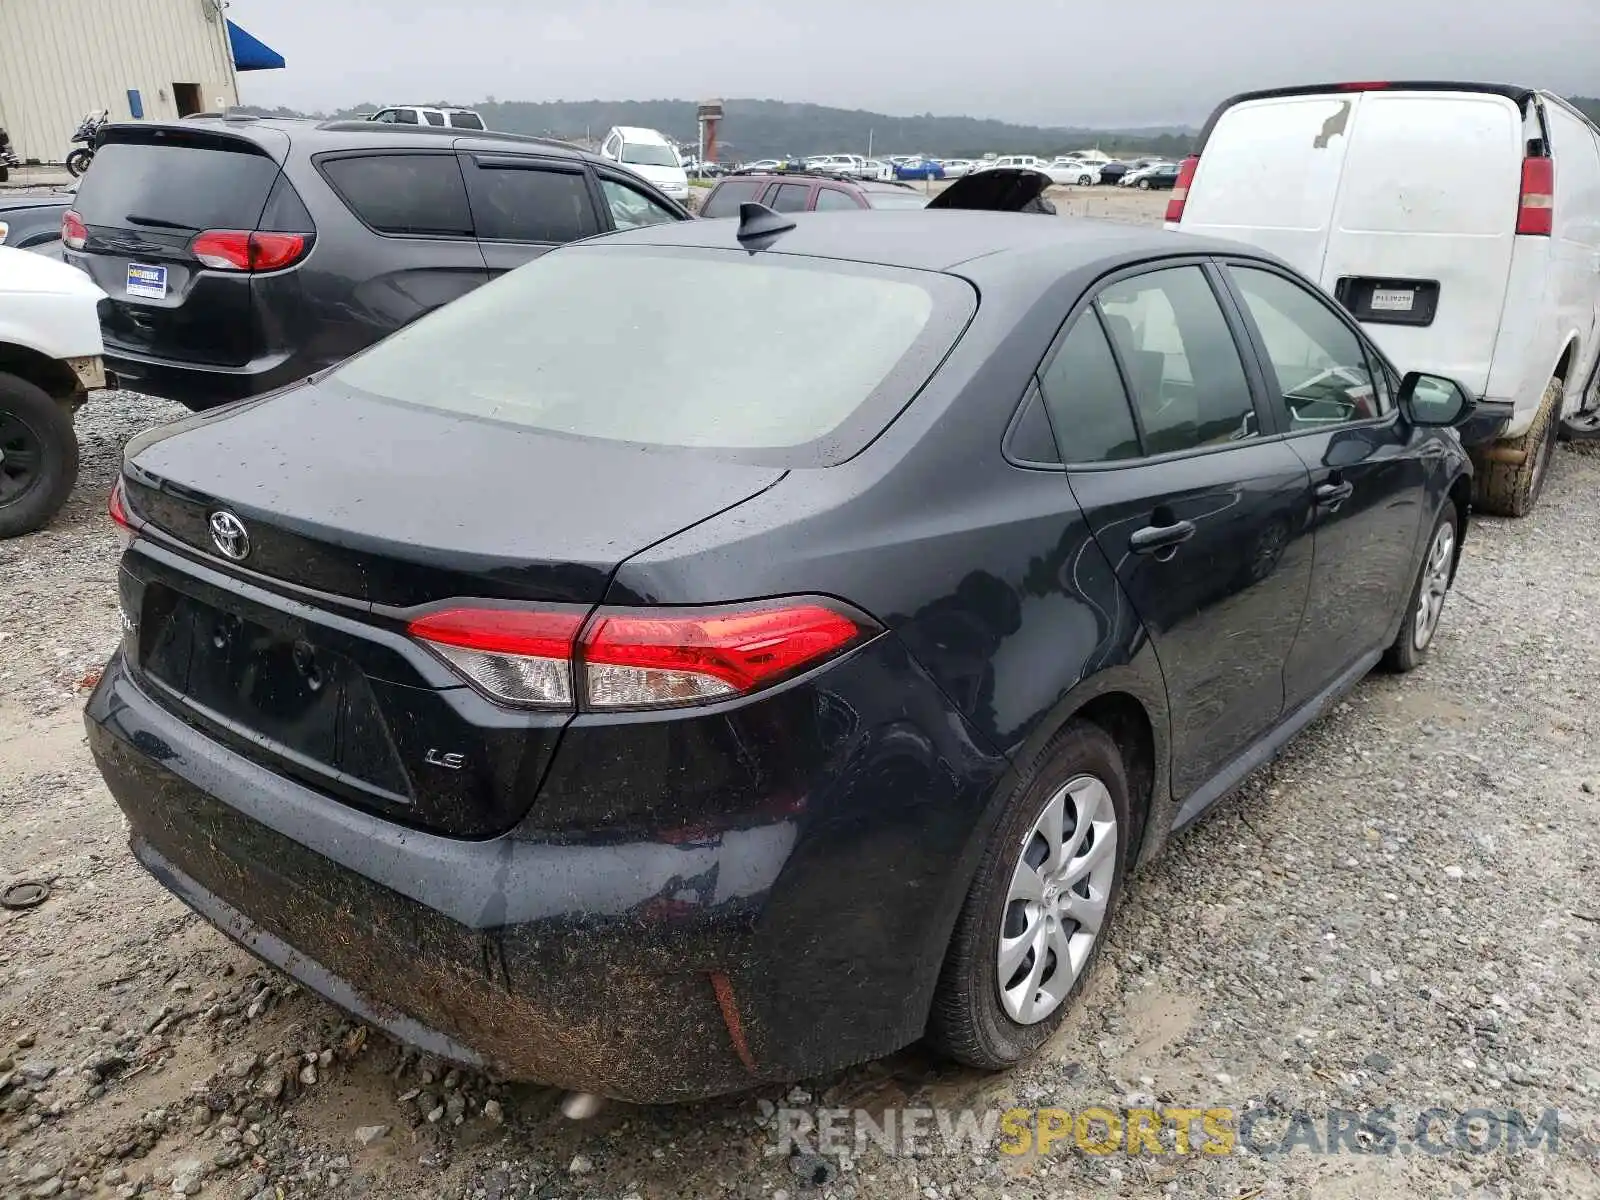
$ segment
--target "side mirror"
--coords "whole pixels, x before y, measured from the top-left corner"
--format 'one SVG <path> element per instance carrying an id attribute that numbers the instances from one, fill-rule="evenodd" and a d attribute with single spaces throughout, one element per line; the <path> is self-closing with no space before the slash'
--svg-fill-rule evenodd
<path id="1" fill-rule="evenodd" d="M 1448 427 L 1458 425 L 1471 415 L 1476 403 L 1461 384 L 1448 378 L 1414 371 L 1404 375 L 1396 401 L 1404 417 L 1414 425 L 1425 427 Z"/>

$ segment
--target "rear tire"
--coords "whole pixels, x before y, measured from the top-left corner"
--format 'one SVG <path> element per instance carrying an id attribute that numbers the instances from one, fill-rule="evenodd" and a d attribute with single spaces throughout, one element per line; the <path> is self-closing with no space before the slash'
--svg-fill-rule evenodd
<path id="1" fill-rule="evenodd" d="M 27 380 L 0 371 L 0 540 L 32 532 L 46 524 L 62 507 L 76 482 L 79 466 L 79 451 L 70 409 Z"/>
<path id="2" fill-rule="evenodd" d="M 1138 181 L 1137 185 L 1140 190 L 1150 190 L 1151 186 L 1150 180 L 1143 179 Z"/>
<path id="3" fill-rule="evenodd" d="M 948 948 L 931 1011 L 927 1039 L 934 1048 L 962 1064 L 986 1070 L 1004 1070 L 1030 1055 L 1061 1023 L 1098 959 L 1119 901 L 1130 856 L 1132 828 L 1126 770 L 1114 740 L 1096 724 L 1079 721 L 1069 724 L 1042 750 L 1014 788 L 980 862 Z M 1051 868 L 1051 839 L 1038 828 L 1057 803 L 1065 819 L 1054 826 L 1062 866 Z M 1007 943 L 1017 947 L 1025 937 L 1032 947 L 1015 966 L 1009 985 L 999 979 Z M 1031 885 L 1034 876 L 1052 881 L 1038 892 L 1039 901 L 1017 897 L 1019 879 Z M 1088 915 L 1095 925 L 1092 941 L 1084 951 L 1079 937 L 1088 930 L 1076 917 Z M 1081 827 L 1094 830 L 1088 837 L 1076 836 Z"/>
<path id="4" fill-rule="evenodd" d="M 1447 502 L 1430 536 L 1399 632 L 1384 657 L 1385 666 L 1399 674 L 1416 669 L 1426 657 L 1436 635 L 1446 596 L 1452 579 L 1459 532 L 1459 520 L 1455 505 Z"/>
<path id="5" fill-rule="evenodd" d="M 1563 389 L 1562 380 L 1553 378 L 1547 386 L 1532 424 L 1522 437 L 1492 444 L 1520 450 L 1526 455 L 1521 463 L 1496 462 L 1475 454 L 1473 463 L 1477 469 L 1474 499 L 1475 506 L 1486 512 L 1502 516 L 1523 517 L 1533 510 L 1542 492 L 1556 448 Z"/>
<path id="6" fill-rule="evenodd" d="M 91 150 L 81 148 L 68 153 L 65 164 L 66 168 L 73 177 L 81 177 L 87 170 L 92 162 L 93 154 Z"/>

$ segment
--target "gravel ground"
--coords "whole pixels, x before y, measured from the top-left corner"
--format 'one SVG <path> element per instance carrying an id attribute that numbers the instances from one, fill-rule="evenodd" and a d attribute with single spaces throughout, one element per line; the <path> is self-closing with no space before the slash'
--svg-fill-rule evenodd
<path id="1" fill-rule="evenodd" d="M 84 478 L 69 507 L 47 531 L 0 546 L 0 882 L 47 879 L 54 891 L 38 909 L 0 913 L 0 1199 L 191 1194 L 258 1200 L 303 1196 L 467 1200 L 510 1197 L 983 1198 L 1020 1200 L 1079 1195 L 1275 1198 L 1600 1196 L 1600 1011 L 1595 1002 L 1600 930 L 1600 759 L 1592 698 L 1600 674 L 1599 457 L 1561 450 L 1539 512 L 1525 521 L 1477 520 L 1432 660 L 1414 676 L 1373 676 L 1135 881 L 1086 999 L 1034 1061 L 1004 1077 L 942 1067 L 917 1049 L 828 1078 L 707 1104 L 661 1110 L 614 1105 L 591 1123 L 564 1122 L 550 1090 L 498 1084 L 419 1059 L 266 971 L 167 896 L 127 855 L 119 819 L 82 745 L 82 694 L 118 636 L 113 587 L 116 547 L 103 505 L 122 442 L 181 410 L 129 394 L 100 393 L 83 412 Z M 788 1104 L 887 1109 L 1178 1105 L 1311 1113 L 1393 1107 L 1402 1144 L 1392 1153 L 1091 1156 L 1063 1142 L 1045 1157 L 930 1145 L 920 1158 L 890 1156 L 875 1148 L 840 1159 L 780 1154 L 769 1113 Z M 1454 1116 L 1472 1108 L 1561 1113 L 1554 1152 L 1405 1154 L 1412 1115 L 1435 1106 Z M 1273 1115 L 1258 1128 L 1278 1137 L 1287 1119 Z"/>

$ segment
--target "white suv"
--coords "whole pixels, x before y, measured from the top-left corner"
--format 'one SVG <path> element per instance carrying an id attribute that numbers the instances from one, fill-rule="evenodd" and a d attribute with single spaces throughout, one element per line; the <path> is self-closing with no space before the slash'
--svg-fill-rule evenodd
<path id="1" fill-rule="evenodd" d="M 427 125 L 472 130 L 484 130 L 486 126 L 481 116 L 475 110 L 452 108 L 443 108 L 420 106 L 395 106 L 382 109 L 368 117 L 371 122 L 416 125 Z"/>
<path id="2" fill-rule="evenodd" d="M 105 386 L 103 347 L 97 305 L 106 295 L 80 271 L 40 255 L 0 246 L 0 539 L 34 531 L 50 520 L 66 500 L 76 481 L 79 458 L 72 418 L 91 389 Z"/>

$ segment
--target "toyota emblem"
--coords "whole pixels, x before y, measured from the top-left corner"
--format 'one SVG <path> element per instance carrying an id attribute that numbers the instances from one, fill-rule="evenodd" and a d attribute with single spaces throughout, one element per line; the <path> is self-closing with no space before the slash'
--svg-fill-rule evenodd
<path id="1" fill-rule="evenodd" d="M 245 559 L 252 549 L 248 531 L 240 519 L 231 512 L 220 510 L 211 515 L 209 525 L 212 540 L 219 552 L 228 559 L 238 561 Z"/>

